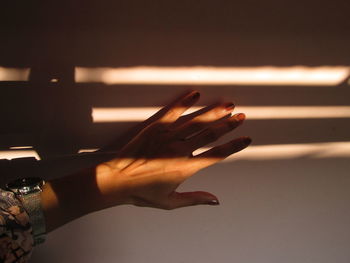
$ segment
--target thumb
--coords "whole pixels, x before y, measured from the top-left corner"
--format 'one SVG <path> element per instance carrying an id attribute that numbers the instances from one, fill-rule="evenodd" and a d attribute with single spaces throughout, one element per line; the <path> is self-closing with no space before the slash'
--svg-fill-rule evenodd
<path id="1" fill-rule="evenodd" d="M 216 196 L 210 193 L 202 191 L 196 191 L 192 192 L 186 192 L 178 193 L 180 192 L 175 192 L 171 194 L 169 200 L 172 208 L 177 208 L 190 206 L 199 205 L 219 205 L 219 202 Z"/>

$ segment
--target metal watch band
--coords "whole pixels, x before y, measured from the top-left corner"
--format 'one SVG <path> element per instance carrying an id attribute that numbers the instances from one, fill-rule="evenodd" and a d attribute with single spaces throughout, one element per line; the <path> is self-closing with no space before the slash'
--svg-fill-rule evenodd
<path id="1" fill-rule="evenodd" d="M 42 243 L 45 241 L 46 233 L 46 227 L 45 220 L 43 212 L 41 205 L 41 191 L 36 191 L 38 192 L 27 193 L 29 194 L 19 196 L 19 197 L 23 204 L 24 208 L 27 212 L 29 216 L 30 222 L 32 226 L 33 236 L 34 242 L 34 246 Z"/>

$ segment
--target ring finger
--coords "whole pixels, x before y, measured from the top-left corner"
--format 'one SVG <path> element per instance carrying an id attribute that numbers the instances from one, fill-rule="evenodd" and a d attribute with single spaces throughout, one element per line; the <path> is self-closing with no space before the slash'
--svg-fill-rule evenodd
<path id="1" fill-rule="evenodd" d="M 201 131 L 213 125 L 217 121 L 221 120 L 226 117 L 230 115 L 234 108 L 234 103 L 222 103 L 218 104 L 214 104 L 198 111 L 204 113 L 199 114 L 195 112 L 191 114 L 192 116 L 189 115 L 188 120 L 177 127 L 174 130 L 178 138 L 187 138 L 192 135 Z"/>
<path id="2" fill-rule="evenodd" d="M 184 142 L 189 150 L 193 152 L 197 149 L 215 141 L 228 132 L 234 129 L 240 125 L 242 124 L 245 119 L 245 115 L 242 113 L 238 113 L 240 114 L 236 114 L 229 118 L 224 120 L 217 124 L 211 126 L 207 128 L 201 132 L 195 135 L 184 141 Z"/>

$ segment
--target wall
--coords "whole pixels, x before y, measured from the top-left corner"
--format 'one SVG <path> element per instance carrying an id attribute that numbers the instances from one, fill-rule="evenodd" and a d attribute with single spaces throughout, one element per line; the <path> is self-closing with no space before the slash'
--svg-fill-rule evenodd
<path id="1" fill-rule="evenodd" d="M 316 1 L 293 2 L 269 1 L 177 1 L 172 3 L 161 1 L 104 1 L 50 1 L 43 4 L 14 1 L 3 6 L 1 20 L 0 67 L 30 67 L 30 82 L 2 82 L 1 109 L 1 149 L 5 151 L 12 146 L 32 145 L 43 160 L 74 153 L 80 148 L 99 148 L 112 140 L 134 123 L 93 123 L 91 117 L 92 107 L 137 107 L 162 106 L 189 85 L 133 85 L 93 83 L 74 83 L 74 67 L 192 66 L 247 67 L 271 66 L 284 68 L 299 65 L 311 67 L 326 66 L 349 66 L 349 1 L 320 2 Z M 246 124 L 219 142 L 241 135 L 250 135 L 253 139 L 253 146 L 280 145 L 322 145 L 316 150 L 290 156 L 285 152 L 278 156 L 243 157 L 205 169 L 184 184 L 180 190 L 206 190 L 217 194 L 222 204 L 218 207 L 201 206 L 168 211 L 131 207 L 116 207 L 87 216 L 63 227 L 50 234 L 46 243 L 34 251 L 32 262 L 177 262 L 333 262 L 349 262 L 348 244 L 350 240 L 349 221 L 349 147 L 332 155 L 327 143 L 349 141 L 349 118 L 267 119 L 248 119 Z M 207 85 L 196 87 L 202 94 L 201 104 L 207 104 L 221 97 L 240 106 L 349 106 L 349 87 L 345 79 L 332 86 L 308 85 L 225 85 L 221 86 Z M 49 178 L 64 175 L 55 165 Z M 49 81 L 54 78 L 58 78 L 57 84 Z"/>

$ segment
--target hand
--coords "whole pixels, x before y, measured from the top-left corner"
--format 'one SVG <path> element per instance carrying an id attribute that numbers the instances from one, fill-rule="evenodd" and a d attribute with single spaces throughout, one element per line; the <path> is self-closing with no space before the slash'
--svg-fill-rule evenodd
<path id="1" fill-rule="evenodd" d="M 219 200 L 211 193 L 199 191 L 182 193 L 176 192 L 178 186 L 198 171 L 206 167 L 214 164 L 234 153 L 243 149 L 249 145 L 251 141 L 249 137 L 242 137 L 212 148 L 207 151 L 196 156 L 191 155 L 195 150 L 217 140 L 221 136 L 239 126 L 245 119 L 245 114 L 236 114 L 231 116 L 234 107 L 233 103 L 218 103 L 188 115 L 180 117 L 183 113 L 199 100 L 199 93 L 194 91 L 183 96 L 164 108 L 151 118 L 152 122 L 148 123 L 131 141 L 122 148 L 116 158 L 96 166 L 96 181 L 102 197 L 103 207 L 107 207 L 122 204 L 133 204 L 137 206 L 144 206 L 165 209 L 171 209 L 188 206 L 202 204 L 217 205 Z"/>
<path id="2" fill-rule="evenodd" d="M 131 204 L 166 209 L 170 209 L 201 204 L 218 205 L 218 200 L 213 194 L 201 191 L 182 193 L 176 192 L 177 187 L 184 181 L 199 170 L 216 163 L 232 154 L 241 150 L 248 146 L 251 141 L 249 137 L 242 137 L 212 148 L 204 153 L 195 156 L 191 155 L 195 150 L 216 140 L 242 123 L 245 118 L 244 114 L 238 114 L 231 116 L 234 106 L 232 103 L 217 103 L 185 116 L 181 116 L 185 111 L 199 100 L 199 93 L 193 91 L 182 96 L 162 109 L 157 113 L 137 127 L 124 138 L 133 135 L 132 139 L 123 147 L 113 159 L 77 173 L 47 182 L 41 195 L 42 205 L 46 220 L 47 233 L 75 219 L 92 212 L 116 205 Z"/>

